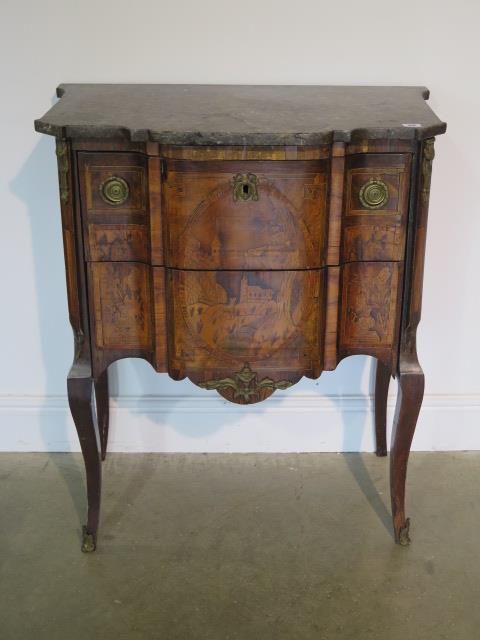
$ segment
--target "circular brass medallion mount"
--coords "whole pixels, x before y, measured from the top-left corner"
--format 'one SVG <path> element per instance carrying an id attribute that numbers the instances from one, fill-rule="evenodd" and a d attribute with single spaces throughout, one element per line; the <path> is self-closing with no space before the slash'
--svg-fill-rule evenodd
<path id="1" fill-rule="evenodd" d="M 118 206 L 126 202 L 129 196 L 129 187 L 127 182 L 123 178 L 115 176 L 111 176 L 104 181 L 100 186 L 100 193 L 104 201 L 113 206 Z"/>
<path id="2" fill-rule="evenodd" d="M 379 209 L 387 203 L 389 199 L 389 192 L 387 184 L 383 181 L 372 177 L 369 181 L 364 184 L 360 190 L 359 195 L 360 202 L 365 208 L 372 209 Z"/>

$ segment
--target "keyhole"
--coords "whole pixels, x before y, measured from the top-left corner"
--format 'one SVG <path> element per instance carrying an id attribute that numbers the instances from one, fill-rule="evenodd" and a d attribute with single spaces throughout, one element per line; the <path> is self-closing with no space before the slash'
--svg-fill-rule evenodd
<path id="1" fill-rule="evenodd" d="M 250 194 L 249 193 L 249 186 L 248 184 L 244 184 L 243 187 L 243 193 L 246 195 Z"/>

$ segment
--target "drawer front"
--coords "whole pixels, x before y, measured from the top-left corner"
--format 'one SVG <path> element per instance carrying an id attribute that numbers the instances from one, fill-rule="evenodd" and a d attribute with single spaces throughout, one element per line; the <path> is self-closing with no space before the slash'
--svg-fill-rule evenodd
<path id="1" fill-rule="evenodd" d="M 343 236 L 343 247 L 342 256 L 344 262 L 359 261 L 401 261 L 404 257 L 410 178 L 411 154 L 357 154 L 349 157 L 347 161 L 342 232 Z"/>
<path id="2" fill-rule="evenodd" d="M 80 191 L 84 229 L 87 240 L 85 248 L 87 260 L 98 261 L 149 261 L 150 252 L 148 210 L 148 176 L 145 156 L 137 153 L 94 153 L 80 152 L 78 156 L 79 162 Z"/>
<path id="3" fill-rule="evenodd" d="M 323 331 L 324 270 L 263 272 L 259 271 L 193 271 L 167 270 L 167 288 L 169 339 L 169 373 L 175 378 L 187 377 L 204 388 L 216 390 L 230 400 L 240 403 L 250 403 L 262 400 L 275 390 L 288 387 L 303 376 L 317 377 L 320 373 Z"/>
<path id="4" fill-rule="evenodd" d="M 340 308 L 339 347 L 341 357 L 354 354 L 369 354 L 390 362 L 395 359 L 400 317 L 403 272 L 402 263 L 394 262 L 353 262 L 342 267 Z"/>
<path id="5" fill-rule="evenodd" d="M 237 162 L 200 162 L 168 161 L 166 177 L 163 190 L 163 208 L 166 233 L 167 266 L 188 269 L 280 269 L 317 268 L 324 264 L 327 218 L 326 213 L 328 160 L 311 161 Z"/>

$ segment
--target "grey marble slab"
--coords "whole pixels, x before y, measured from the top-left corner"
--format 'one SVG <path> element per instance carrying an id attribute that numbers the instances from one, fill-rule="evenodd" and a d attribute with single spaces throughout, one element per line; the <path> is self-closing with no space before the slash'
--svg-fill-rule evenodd
<path id="1" fill-rule="evenodd" d="M 446 132 L 446 124 L 437 117 L 426 103 L 429 93 L 425 87 L 335 86 L 214 85 L 134 84 L 61 84 L 56 91 L 60 99 L 42 118 L 35 121 L 36 131 L 54 136 L 70 138 L 124 138 L 134 141 L 153 141 L 165 144 L 190 145 L 312 145 L 337 141 L 389 138 L 404 139 L 421 139 Z"/>

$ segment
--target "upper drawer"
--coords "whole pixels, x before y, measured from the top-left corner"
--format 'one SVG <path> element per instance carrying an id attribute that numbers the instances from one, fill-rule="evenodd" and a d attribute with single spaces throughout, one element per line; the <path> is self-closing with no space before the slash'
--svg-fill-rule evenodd
<path id="1" fill-rule="evenodd" d="M 163 191 L 163 206 L 165 229 L 165 244 L 168 266 L 189 269 L 291 269 L 323 266 L 324 262 L 327 220 L 326 212 L 328 160 L 312 161 L 247 161 L 203 162 L 169 161 Z"/>
<path id="2" fill-rule="evenodd" d="M 148 191 L 147 168 L 147 159 L 142 154 L 115 152 L 108 153 L 92 152 L 80 152 L 78 156 L 80 188 L 84 229 L 86 238 L 85 249 L 87 259 L 94 261 L 149 261 Z"/>
<path id="3" fill-rule="evenodd" d="M 411 154 L 357 154 L 349 157 L 347 161 L 344 211 L 343 222 L 343 260 L 347 262 L 352 261 L 397 261 L 403 259 L 405 243 L 405 237 L 410 181 Z"/>

